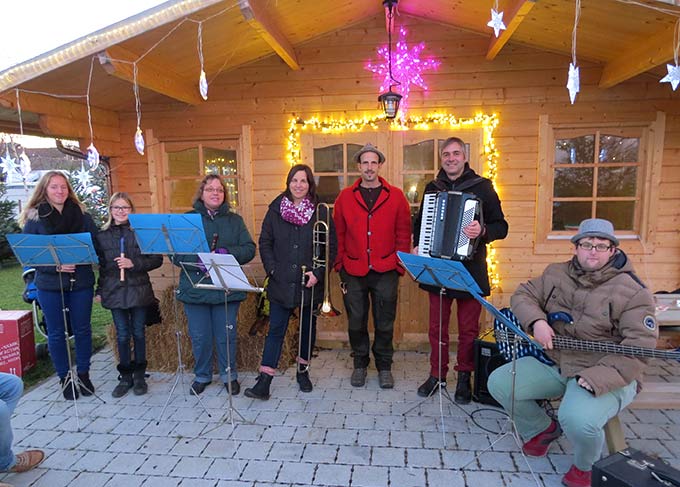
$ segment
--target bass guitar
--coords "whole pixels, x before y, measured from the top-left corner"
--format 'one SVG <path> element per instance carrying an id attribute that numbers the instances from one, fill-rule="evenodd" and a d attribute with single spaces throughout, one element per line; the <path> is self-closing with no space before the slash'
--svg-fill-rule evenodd
<path id="1" fill-rule="evenodd" d="M 571 350 L 587 352 L 596 352 L 634 357 L 655 358 L 680 361 L 680 348 L 673 350 L 666 350 L 631 346 L 601 341 L 582 340 L 564 336 L 557 335 L 552 338 L 553 348 L 561 350 Z M 494 320 L 494 333 L 499 351 L 507 362 L 513 359 L 513 347 L 517 339 L 516 358 L 531 356 L 548 365 L 554 365 L 554 361 L 532 343 L 525 340 L 518 336 L 504 324 L 498 320 Z M 548 321 L 551 325 L 554 320 L 570 321 L 569 314 L 563 313 L 548 315 Z M 514 324 L 520 328 L 519 322 L 511 310 L 505 308 L 499 311 Z"/>

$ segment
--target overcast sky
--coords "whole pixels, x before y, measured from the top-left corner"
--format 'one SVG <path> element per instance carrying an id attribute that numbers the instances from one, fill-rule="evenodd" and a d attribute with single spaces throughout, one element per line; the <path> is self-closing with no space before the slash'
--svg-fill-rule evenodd
<path id="1" fill-rule="evenodd" d="M 2 0 L 2 28 L 0 28 L 0 71 L 79 38 L 164 2 L 159 0 Z"/>

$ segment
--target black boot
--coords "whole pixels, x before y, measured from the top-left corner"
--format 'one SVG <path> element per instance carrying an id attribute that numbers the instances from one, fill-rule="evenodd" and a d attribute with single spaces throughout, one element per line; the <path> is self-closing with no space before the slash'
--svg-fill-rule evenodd
<path id="1" fill-rule="evenodd" d="M 132 365 L 124 365 L 120 364 L 116 367 L 119 372 L 119 383 L 112 392 L 112 397 L 119 398 L 127 394 L 127 393 L 133 386 L 133 376 L 132 376 L 134 368 Z"/>
<path id="2" fill-rule="evenodd" d="M 60 383 L 62 390 L 63 395 L 66 400 L 71 400 L 78 399 L 79 395 L 78 388 L 74 386 L 74 385 L 69 375 L 69 378 L 61 378 Z"/>
<path id="3" fill-rule="evenodd" d="M 433 376 L 429 376 L 429 377 L 417 390 L 418 396 L 423 397 L 428 397 L 436 391 L 438 387 L 446 388 L 446 384 L 445 380 L 441 380 Z"/>
<path id="4" fill-rule="evenodd" d="M 147 363 L 148 362 L 144 361 L 136 364 L 133 374 L 133 393 L 136 395 L 142 395 L 147 393 L 148 387 L 145 378 Z"/>
<path id="5" fill-rule="evenodd" d="M 299 370 L 296 374 L 296 378 L 298 385 L 299 383 L 299 388 L 301 392 L 310 392 L 314 389 L 311 381 L 309 377 L 309 371 L 299 372 Z"/>
<path id="6" fill-rule="evenodd" d="M 95 390 L 94 386 L 91 381 L 89 376 L 89 372 L 86 372 L 77 374 L 78 378 L 78 382 L 80 386 L 80 393 L 84 396 L 90 396 L 94 394 Z"/>
<path id="7" fill-rule="evenodd" d="M 264 400 L 268 400 L 270 397 L 270 386 L 273 376 L 265 373 L 261 372 L 258 377 L 255 385 L 251 388 L 247 388 L 244 393 L 246 397 Z"/>
<path id="8" fill-rule="evenodd" d="M 458 379 L 454 398 L 456 403 L 462 404 L 466 404 L 470 403 L 472 395 L 470 380 L 471 372 L 459 371 L 458 374 Z"/>

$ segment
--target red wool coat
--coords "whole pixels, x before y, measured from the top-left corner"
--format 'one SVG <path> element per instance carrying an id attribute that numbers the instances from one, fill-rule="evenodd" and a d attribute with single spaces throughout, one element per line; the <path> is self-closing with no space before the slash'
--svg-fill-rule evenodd
<path id="1" fill-rule="evenodd" d="M 379 178 L 383 189 L 370 213 L 359 191 L 360 178 L 351 186 L 342 190 L 335 202 L 334 211 L 334 219 L 338 244 L 338 251 L 334 266 L 336 272 L 343 268 L 349 274 L 355 276 L 365 276 L 369 271 L 384 272 L 396 270 L 403 275 L 404 270 L 397 258 L 396 251 L 410 252 L 411 222 L 409 205 L 402 191 L 398 188 L 389 184 L 383 178 Z"/>

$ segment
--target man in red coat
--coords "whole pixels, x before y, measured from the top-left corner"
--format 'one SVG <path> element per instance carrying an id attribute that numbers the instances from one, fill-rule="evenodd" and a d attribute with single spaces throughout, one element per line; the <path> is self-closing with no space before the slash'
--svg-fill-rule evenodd
<path id="1" fill-rule="evenodd" d="M 351 186 L 344 189 L 335 201 L 334 214 L 338 246 L 335 268 L 340 274 L 348 320 L 348 331 L 354 359 L 354 370 L 351 377 L 351 386 L 360 387 L 364 385 L 370 360 L 370 340 L 368 332 L 369 297 L 371 303 L 375 332 L 372 349 L 381 388 L 392 388 L 395 382 L 391 372 L 393 352 L 393 331 L 396 312 L 399 276 L 405 273 L 396 256 L 397 251 L 410 252 L 410 208 L 402 191 L 379 176 L 379 172 L 385 160 L 384 154 L 371 144 L 367 144 L 354 155 L 361 177 Z"/>

